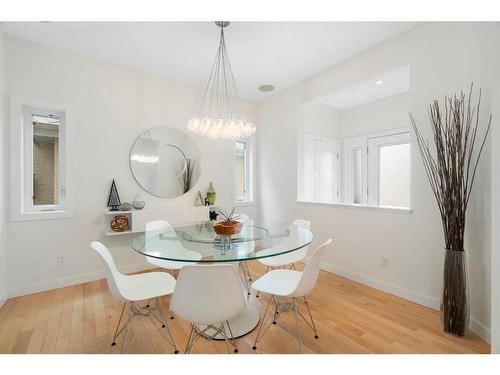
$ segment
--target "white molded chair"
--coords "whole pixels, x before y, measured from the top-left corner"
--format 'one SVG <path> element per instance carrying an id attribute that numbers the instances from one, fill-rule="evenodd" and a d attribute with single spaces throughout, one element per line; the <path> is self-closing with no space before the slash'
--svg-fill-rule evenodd
<path id="1" fill-rule="evenodd" d="M 185 350 L 186 354 L 191 352 L 196 340 L 201 336 L 211 340 L 218 335 L 223 336 L 229 352 L 229 338 L 234 346 L 234 352 L 238 352 L 230 326 L 229 320 L 239 314 L 246 306 L 247 302 L 238 272 L 236 267 L 230 264 L 221 264 L 219 265 L 193 265 L 183 267 L 179 273 L 176 288 L 170 306 L 170 310 L 183 319 L 191 323 L 192 327 Z"/>
<path id="2" fill-rule="evenodd" d="M 116 345 L 116 339 L 126 328 L 126 333 L 120 349 L 123 353 L 129 333 L 129 325 L 135 316 L 139 315 L 149 317 L 152 323 L 157 327 L 152 318 L 156 319 L 162 324 L 162 328 L 166 327 L 169 338 L 167 339 L 174 349 L 174 353 L 178 353 L 172 333 L 165 318 L 160 299 L 161 296 L 172 294 L 175 288 L 176 281 L 170 274 L 163 272 L 152 272 L 133 275 L 125 275 L 119 272 L 108 249 L 100 241 L 92 241 L 91 246 L 102 258 L 104 262 L 108 287 L 111 293 L 114 298 L 124 302 L 124 305 L 113 337 L 112 346 Z M 137 301 L 146 300 L 150 300 L 155 299 L 157 304 L 153 307 L 142 307 L 138 305 Z M 127 319 L 125 325 L 119 330 L 120 324 L 127 306 L 128 306 Z M 157 310 L 161 316 L 159 317 L 153 312 Z"/>
<path id="3" fill-rule="evenodd" d="M 287 265 L 294 265 L 294 263 L 301 262 L 306 258 L 308 250 L 308 245 L 300 249 L 280 255 L 266 258 L 258 259 L 260 263 L 267 266 L 266 273 L 269 268 L 276 268 L 283 267 Z M 296 219 L 290 227 L 291 231 L 295 230 L 299 227 L 309 230 L 311 225 L 311 221 L 300 219 Z M 271 249 L 264 249 L 258 252 L 259 255 L 264 255 L 267 253 L 272 253 L 276 251 L 276 247 Z M 284 244 L 275 246 L 278 248 Z"/>
<path id="4" fill-rule="evenodd" d="M 155 241 L 166 241 L 166 239 L 162 240 L 159 235 L 162 235 L 171 238 L 169 245 L 169 254 L 180 258 L 189 259 L 196 261 L 200 260 L 202 256 L 200 253 L 194 251 L 188 250 L 182 246 L 181 242 L 177 238 L 177 234 L 171 225 L 166 220 L 157 220 L 155 221 L 151 221 L 146 223 L 145 239 L 147 248 L 154 249 Z M 193 262 L 183 262 L 173 261 L 155 258 L 146 255 L 146 261 L 151 264 L 163 269 L 172 270 L 174 274 L 184 266 L 188 264 L 193 264 Z"/>
<path id="5" fill-rule="evenodd" d="M 273 270 L 265 274 L 252 284 L 252 288 L 259 292 L 271 294 L 271 297 L 268 303 L 255 340 L 253 348 L 255 351 L 257 343 L 272 324 L 276 324 L 276 320 L 284 312 L 292 310 L 295 314 L 296 328 L 298 344 L 298 351 L 302 353 L 299 323 L 299 315 L 312 328 L 317 339 L 318 335 L 306 297 L 316 285 L 319 271 L 320 261 L 326 247 L 333 241 L 329 239 L 312 253 L 302 272 L 294 270 L 282 269 Z M 275 307 L 273 319 L 265 329 L 263 330 L 265 320 L 271 301 L 274 302 Z M 298 301 L 302 297 L 309 314 L 310 322 L 305 318 L 299 310 Z M 280 298 L 287 299 L 281 303 Z"/>

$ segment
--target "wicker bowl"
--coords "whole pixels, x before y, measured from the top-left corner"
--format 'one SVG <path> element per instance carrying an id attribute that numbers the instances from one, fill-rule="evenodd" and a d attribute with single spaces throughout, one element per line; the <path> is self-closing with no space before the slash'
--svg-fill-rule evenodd
<path id="1" fill-rule="evenodd" d="M 224 236 L 229 236 L 234 235 L 240 232 L 242 228 L 242 223 L 237 221 L 231 221 L 230 224 L 226 224 L 226 222 L 220 222 L 214 223 L 213 227 L 216 234 Z"/>
<path id="2" fill-rule="evenodd" d="M 117 215 L 115 216 L 114 216 L 110 224 L 111 229 L 116 232 L 121 232 L 125 231 L 129 229 L 129 221 L 127 217 L 122 215 Z"/>

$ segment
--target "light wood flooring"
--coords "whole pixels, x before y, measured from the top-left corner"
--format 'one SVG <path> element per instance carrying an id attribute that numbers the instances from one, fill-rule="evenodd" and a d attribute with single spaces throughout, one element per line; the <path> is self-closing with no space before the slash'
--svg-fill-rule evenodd
<path id="1" fill-rule="evenodd" d="M 441 332 L 439 312 L 329 273 L 321 271 L 317 286 L 309 297 L 310 306 L 318 329 L 319 339 L 315 339 L 309 327 L 303 321 L 301 327 L 304 353 L 490 353 L 490 346 L 471 331 L 463 338 L 457 338 Z M 10 299 L 0 310 L 0 353 L 118 353 L 122 337 L 115 347 L 110 346 L 122 305 L 110 296 L 105 279 Z M 251 350 L 257 330 L 237 340 L 240 353 L 295 353 L 295 342 L 287 327 L 294 333 L 294 317 L 289 313 L 281 317 L 276 325 L 272 326 L 260 342 L 256 351 Z M 165 329 L 159 330 L 146 318 L 141 317 L 132 322 L 133 332 L 129 337 L 131 344 L 128 353 L 172 353 L 172 349 L 162 335 L 166 335 Z M 183 351 L 190 328 L 189 324 L 177 318 L 168 321 L 180 350 Z M 227 353 L 225 343 L 199 339 L 194 348 L 193 353 Z M 263 294 L 257 299 L 253 293 L 249 302 L 258 305 L 262 315 L 268 298 Z M 254 276 L 262 273 L 264 269 L 257 264 L 250 264 Z M 169 298 L 164 298 L 161 303 L 168 312 Z"/>

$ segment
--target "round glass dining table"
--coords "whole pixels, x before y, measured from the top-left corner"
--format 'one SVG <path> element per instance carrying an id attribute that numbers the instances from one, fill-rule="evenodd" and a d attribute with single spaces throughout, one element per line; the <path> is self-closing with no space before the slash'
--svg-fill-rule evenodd
<path id="1" fill-rule="evenodd" d="M 137 252 L 145 256 L 188 264 L 200 264 L 231 263 L 237 265 L 242 262 L 259 259 L 273 257 L 292 252 L 302 248 L 311 243 L 313 236 L 309 230 L 290 223 L 268 221 L 248 220 L 243 222 L 240 232 L 230 237 L 217 235 L 214 230 L 212 221 L 204 221 L 175 226 L 172 231 L 165 233 L 145 233 L 133 239 L 132 248 Z M 254 305 L 248 305 L 239 315 L 229 321 L 235 338 L 242 336 L 253 330 L 258 324 L 260 320 L 259 310 Z"/>

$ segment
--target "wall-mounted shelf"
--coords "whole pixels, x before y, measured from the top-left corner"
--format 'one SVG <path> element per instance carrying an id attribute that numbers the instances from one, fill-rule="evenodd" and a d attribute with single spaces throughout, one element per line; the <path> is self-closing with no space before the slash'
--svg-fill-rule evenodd
<path id="1" fill-rule="evenodd" d="M 178 225 L 200 221 L 208 220 L 209 216 L 209 208 L 215 206 L 191 206 L 187 207 L 177 207 L 151 208 L 139 210 L 123 211 L 104 211 L 104 234 L 107 236 L 116 236 L 137 233 L 145 232 L 145 226 L 148 221 L 159 220 L 166 220 L 173 225 Z M 115 232 L 110 227 L 110 222 L 115 215 L 122 215 L 127 217 L 129 221 L 129 229 L 122 232 Z"/>

